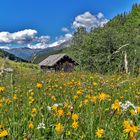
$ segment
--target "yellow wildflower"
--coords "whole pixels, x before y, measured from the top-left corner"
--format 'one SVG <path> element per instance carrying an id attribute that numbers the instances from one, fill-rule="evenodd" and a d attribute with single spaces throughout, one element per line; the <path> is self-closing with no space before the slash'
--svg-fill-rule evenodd
<path id="1" fill-rule="evenodd" d="M 2 103 L 0 103 L 0 108 L 2 108 Z"/>
<path id="2" fill-rule="evenodd" d="M 82 95 L 82 91 L 80 90 L 79 89 L 76 93 L 78 94 L 76 95 L 80 95 L 78 96 Z"/>
<path id="3" fill-rule="evenodd" d="M 64 108 L 67 108 L 68 107 L 68 103 L 65 102 L 64 104 Z"/>
<path id="4" fill-rule="evenodd" d="M 34 127 L 33 123 L 31 121 L 28 126 L 29 129 L 33 129 Z"/>
<path id="5" fill-rule="evenodd" d="M 99 128 L 98 127 L 96 131 L 96 135 L 98 138 L 102 138 L 104 135 L 105 134 L 104 129 Z"/>
<path id="6" fill-rule="evenodd" d="M 29 96 L 29 103 L 30 103 L 34 102 L 34 98 L 31 96 Z"/>
<path id="7" fill-rule="evenodd" d="M 104 100 L 105 100 L 106 96 L 106 94 L 102 92 L 102 94 L 101 92 L 98 96 L 98 98 L 100 102 Z"/>
<path id="8" fill-rule="evenodd" d="M 4 131 L 0 132 L 0 138 L 8 136 L 8 131 L 6 130 L 2 130 Z"/>
<path id="9" fill-rule="evenodd" d="M 72 128 L 77 129 L 79 125 L 78 126 L 78 122 L 74 121 L 72 124 Z"/>
<path id="10" fill-rule="evenodd" d="M 128 121 L 125 121 L 123 122 L 124 132 L 128 134 L 130 135 L 128 136 L 132 139 L 135 139 L 135 136 L 134 135 L 138 132 L 139 128 L 138 126 L 133 125 L 133 123 L 132 122 L 127 120 Z"/>
<path id="11" fill-rule="evenodd" d="M 83 102 L 84 105 L 87 105 L 89 101 L 87 100 L 89 99 L 85 99 Z"/>
<path id="12" fill-rule="evenodd" d="M 52 96 L 51 99 L 55 101 L 56 101 L 56 97 L 54 96 Z"/>
<path id="13" fill-rule="evenodd" d="M 55 111 L 57 111 L 58 106 L 54 105 L 53 104 L 52 109 Z"/>
<path id="14" fill-rule="evenodd" d="M 112 105 L 112 109 L 119 111 L 120 111 L 121 106 L 118 100 L 115 100 L 113 104 Z"/>
<path id="15" fill-rule="evenodd" d="M 27 137 L 23 137 L 25 138 L 22 140 L 28 140 Z"/>
<path id="16" fill-rule="evenodd" d="M 69 112 L 71 111 L 67 112 L 67 116 L 71 116 L 71 112 Z"/>
<path id="17" fill-rule="evenodd" d="M 39 90 L 40 89 L 44 86 L 40 83 L 37 83 L 36 86 Z"/>
<path id="18" fill-rule="evenodd" d="M 4 92 L 5 91 L 5 87 L 0 87 L 0 93 Z"/>
<path id="19" fill-rule="evenodd" d="M 37 109 L 36 108 L 32 108 L 32 113 L 35 114 L 37 113 Z"/>
<path id="20" fill-rule="evenodd" d="M 137 115 L 137 111 L 133 109 L 131 109 L 130 112 L 132 116 L 133 116 Z"/>
<path id="21" fill-rule="evenodd" d="M 79 115 L 75 113 L 73 114 L 72 115 L 72 120 L 75 120 L 73 121 L 78 120 L 79 116 Z"/>
<path id="22" fill-rule="evenodd" d="M 35 95 L 34 94 L 34 92 L 31 92 L 31 96 Z"/>
<path id="23" fill-rule="evenodd" d="M 120 99 L 124 99 L 124 96 L 120 96 Z"/>
<path id="24" fill-rule="evenodd" d="M 91 95 L 86 95 L 86 98 L 89 99 L 91 98 Z"/>
<path id="25" fill-rule="evenodd" d="M 140 107 L 137 107 L 137 112 L 140 113 Z"/>
<path id="26" fill-rule="evenodd" d="M 77 100 L 78 98 L 77 94 L 76 96 L 75 94 L 73 97 L 74 100 Z"/>
<path id="27" fill-rule="evenodd" d="M 64 112 L 63 109 L 59 109 L 57 112 L 56 116 L 60 117 L 64 116 Z"/>
<path id="28" fill-rule="evenodd" d="M 18 95 L 14 94 L 13 99 L 14 100 L 16 101 L 17 100 L 17 96 Z"/>
<path id="29" fill-rule="evenodd" d="M 77 86 L 81 86 L 81 82 L 79 82 L 81 81 L 77 82 Z"/>
<path id="30" fill-rule="evenodd" d="M 97 83 L 95 82 L 93 82 L 93 86 L 97 86 Z"/>
<path id="31" fill-rule="evenodd" d="M 91 96 L 91 100 L 90 98 L 91 102 L 96 103 L 96 96 Z"/>
<path id="32" fill-rule="evenodd" d="M 59 123 L 55 125 L 55 129 L 57 133 L 62 133 L 64 130 L 64 126 L 60 123 Z"/>
<path id="33" fill-rule="evenodd" d="M 7 105 L 10 105 L 11 104 L 11 100 L 9 98 L 6 102 Z"/>

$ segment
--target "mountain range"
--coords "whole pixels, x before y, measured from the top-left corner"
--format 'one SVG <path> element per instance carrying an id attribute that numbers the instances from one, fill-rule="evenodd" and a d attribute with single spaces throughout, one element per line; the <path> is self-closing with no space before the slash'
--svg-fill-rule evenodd
<path id="1" fill-rule="evenodd" d="M 63 49 L 68 47 L 70 43 L 70 40 L 67 41 L 66 41 L 62 43 L 57 46 L 52 47 L 48 47 L 44 49 L 32 49 L 27 47 L 21 48 L 4 49 L 1 49 L 1 52 L 6 52 L 4 53 L 8 55 L 5 56 L 9 56 L 9 60 L 11 57 L 10 57 L 11 55 L 13 59 L 15 55 L 15 58 L 20 58 L 17 60 L 21 60 L 31 62 L 38 63 L 44 59 L 50 54 L 52 54 L 57 53 L 62 51 Z"/>

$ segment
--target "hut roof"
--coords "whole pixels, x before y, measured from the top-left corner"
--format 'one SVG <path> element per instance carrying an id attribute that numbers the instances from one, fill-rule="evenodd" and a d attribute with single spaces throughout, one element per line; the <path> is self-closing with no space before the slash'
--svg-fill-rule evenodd
<path id="1" fill-rule="evenodd" d="M 51 55 L 45 59 L 41 62 L 38 64 L 41 66 L 54 66 L 57 62 L 61 60 L 62 58 L 67 57 L 72 60 L 72 62 L 76 65 L 77 65 L 79 64 L 67 55 L 65 54 L 57 54 L 55 55 Z"/>

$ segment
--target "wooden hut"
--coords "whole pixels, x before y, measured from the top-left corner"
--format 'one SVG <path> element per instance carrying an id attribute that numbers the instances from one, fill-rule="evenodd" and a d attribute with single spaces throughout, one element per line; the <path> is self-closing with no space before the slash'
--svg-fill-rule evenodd
<path id="1" fill-rule="evenodd" d="M 41 62 L 39 64 L 40 68 L 44 70 L 53 70 L 58 71 L 71 72 L 75 69 L 73 68 L 78 65 L 78 63 L 70 57 L 68 55 L 64 54 L 58 54 L 54 55 L 51 55 Z"/>

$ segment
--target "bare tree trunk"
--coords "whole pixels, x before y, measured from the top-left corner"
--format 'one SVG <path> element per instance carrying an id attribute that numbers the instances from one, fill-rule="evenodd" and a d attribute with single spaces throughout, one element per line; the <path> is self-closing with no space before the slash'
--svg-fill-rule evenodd
<path id="1" fill-rule="evenodd" d="M 125 72 L 128 73 L 128 65 L 127 54 L 125 50 L 124 57 L 124 62 L 125 68 Z"/>

